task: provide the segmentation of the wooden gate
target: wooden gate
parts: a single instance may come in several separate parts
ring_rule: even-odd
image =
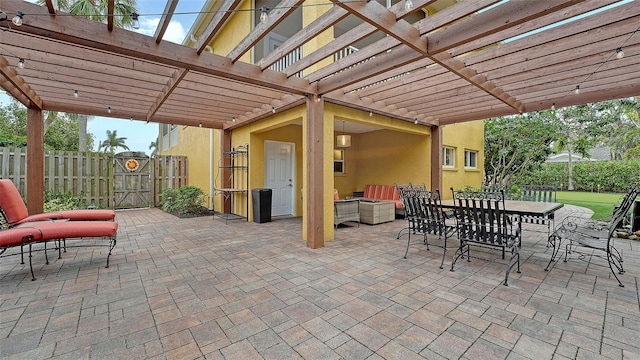
[[[150,158],[142,152],[124,152],[114,155],[114,185],[115,209],[145,208],[150,206],[150,180],[151,166]]]

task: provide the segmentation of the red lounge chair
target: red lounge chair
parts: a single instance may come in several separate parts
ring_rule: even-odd
[[[66,219],[76,221],[113,221],[115,217],[115,211],[111,210],[68,210],[49,213],[45,213],[30,215],[18,190],[13,182],[8,179],[0,179],[0,207],[4,211],[8,223],[10,227],[27,222],[61,219]]]
[[[22,249],[25,245],[29,245],[29,263],[32,276],[32,280],[35,280],[32,264],[32,244],[37,243],[44,243],[45,256],[47,265],[49,263],[45,245],[49,241],[58,241],[58,246],[59,258],[61,258],[61,248],[66,245],[66,239],[89,238],[105,238],[109,239],[108,245],[109,251],[107,257],[106,267],[109,268],[109,259],[113,249],[116,244],[116,236],[118,225],[116,222],[101,221],[39,221],[33,222],[25,223],[16,227],[0,231],[0,256],[10,248],[20,246],[21,250],[22,264],[24,264],[23,253]]]

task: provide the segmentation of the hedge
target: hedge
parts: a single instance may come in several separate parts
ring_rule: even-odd
[[[640,185],[640,161],[636,160],[628,160],[624,161],[598,161],[573,163],[573,180],[574,190],[601,192],[626,192],[628,188],[634,185]],[[513,184],[535,184],[539,185],[548,184],[556,184],[562,189],[567,189],[568,179],[568,163],[543,163],[540,168],[520,177],[514,178]]]

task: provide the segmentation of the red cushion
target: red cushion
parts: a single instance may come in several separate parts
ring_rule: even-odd
[[[382,197],[382,185],[374,185],[375,187],[374,194],[373,198],[376,199],[381,199]]]
[[[28,217],[28,211],[18,190],[14,183],[8,179],[0,179],[0,207],[4,210],[9,224],[14,224],[19,222]]]
[[[40,230],[30,227],[23,228],[16,228],[4,230],[0,231],[0,248],[18,246],[28,242],[39,241],[41,238],[41,234]]]
[[[375,187],[372,185],[365,185],[365,187],[363,197],[366,198],[374,198],[375,194]]]
[[[14,229],[24,229],[33,228],[38,230],[42,233],[41,241],[45,241],[55,239],[89,237],[114,237],[118,228],[118,223],[105,221],[42,221],[25,223]]]
[[[105,221],[114,220],[115,216],[115,211],[106,209],[107,210],[93,209],[86,209],[84,210],[67,210],[58,212],[60,213],[63,219],[68,219],[74,221]]]

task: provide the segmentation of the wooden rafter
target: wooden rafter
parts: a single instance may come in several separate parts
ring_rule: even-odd
[[[175,71],[171,78],[167,82],[160,93],[147,114],[146,120],[151,120],[153,116],[172,93],[189,71],[186,69],[180,69]]]
[[[273,100],[268,104],[264,104],[258,108],[254,108],[252,111],[236,117],[236,122],[230,121],[225,121],[224,125],[224,129],[232,129],[258,121],[272,115],[273,112],[282,112],[301,105],[305,103],[305,97],[301,96],[294,96],[287,94],[278,99]]]
[[[154,36],[156,43],[160,43],[167,29],[179,0],[167,0],[166,5],[155,32]]]
[[[282,0],[276,7],[276,8],[270,11],[268,21],[265,23],[260,22],[255,27],[226,57],[230,58],[234,64],[259,41],[271,31],[299,6],[305,0]]]
[[[183,68],[259,86],[291,92],[297,94],[314,93],[314,89],[306,80],[294,78],[288,79],[283,74],[268,70],[263,71],[260,67],[240,62],[233,64],[228,58],[213,54],[204,54],[199,57],[195,50],[187,47],[169,42],[163,42],[156,44],[154,39],[146,36],[122,29],[116,28],[108,34],[101,33],[91,21],[76,17],[56,17],[55,21],[47,14],[43,12],[43,7],[17,0],[4,0],[4,6],[10,13],[22,9],[30,14],[21,27],[14,27],[13,31],[41,36],[77,45],[85,46],[99,50],[146,60],[178,68]],[[9,24],[1,23],[0,27],[5,27]]]
[[[9,83],[14,90],[8,91],[13,95],[22,95],[17,97],[20,100],[29,100],[27,101],[20,101],[28,108],[35,107],[42,110],[42,102],[38,95],[31,89],[17,73],[15,69],[11,68],[8,61],[4,56],[0,56],[0,72]]]
[[[56,11],[57,5],[57,0],[45,0],[45,4],[49,13],[49,14],[54,15]]]
[[[199,39],[195,47],[198,54],[202,53],[218,33],[225,23],[233,13],[234,10],[238,7],[242,0],[225,0],[220,6],[220,7],[213,17],[213,18]]]
[[[334,6],[305,27],[304,31],[300,31],[298,32],[288,39],[279,47],[262,58],[257,64],[263,69],[267,68],[289,53],[293,51],[297,48],[303,45],[311,39],[335,24],[349,15],[347,11],[340,7],[336,7]]]
[[[352,14],[356,16],[378,29],[395,38],[407,46],[419,53],[427,54],[427,43],[426,38],[420,37],[419,30],[407,22],[402,20],[397,20],[395,13],[381,5],[377,1],[359,2],[342,2],[339,0],[330,0],[344,8]]]
[[[114,27],[114,18],[115,4],[115,0],[108,0],[107,3],[107,27],[108,31],[112,31]]]

